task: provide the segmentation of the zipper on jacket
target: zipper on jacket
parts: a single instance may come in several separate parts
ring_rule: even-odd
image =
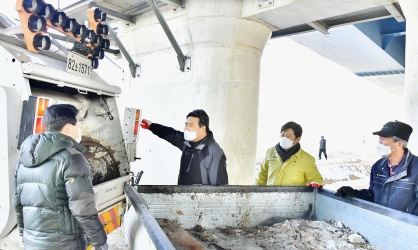
[[[191,165],[192,159],[193,161],[194,151],[193,154],[192,154],[190,162],[187,170],[185,171],[188,172],[189,170]]]

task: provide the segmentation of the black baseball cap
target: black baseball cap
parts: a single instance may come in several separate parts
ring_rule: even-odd
[[[408,141],[411,134],[413,130],[411,126],[405,123],[395,120],[395,122],[389,122],[385,124],[381,130],[373,133],[374,135],[378,135],[382,137],[391,137],[395,136],[405,141]]]

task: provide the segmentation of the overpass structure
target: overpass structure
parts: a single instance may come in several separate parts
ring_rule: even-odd
[[[291,39],[307,47],[321,55],[331,60],[348,69],[358,76],[373,82],[400,97],[404,96],[405,66],[405,47],[406,21],[399,22],[394,18],[389,18],[361,23],[330,29],[327,35],[317,32],[313,32],[305,34],[292,36]]]
[[[108,16],[112,22],[119,21],[116,33],[134,61],[141,64],[142,71],[140,79],[131,79],[129,89],[130,97],[127,105],[143,108],[144,117],[153,121],[181,129],[187,113],[196,108],[205,108],[211,119],[210,128],[227,155],[230,184],[253,184],[253,177],[247,174],[253,172],[256,148],[260,62],[263,50],[269,39],[287,36],[349,69],[359,76],[366,77],[405,98],[407,122],[418,132],[418,100],[414,99],[418,90],[418,31],[418,1],[414,0],[221,0],[104,0],[100,1],[80,0],[62,10],[79,20],[87,19],[86,10],[90,7],[100,7]],[[159,169],[149,175],[153,179],[159,179],[162,184],[173,184],[177,181],[179,153],[170,146],[158,141],[149,134],[141,133],[143,144],[139,146],[140,154],[148,154],[142,158],[142,164],[154,166]],[[179,61],[175,53],[180,48],[189,61],[188,70],[179,70]],[[161,21],[152,6],[156,7],[169,26],[172,36],[168,38],[160,25]],[[413,133],[409,147],[418,151],[418,133]],[[157,154],[150,154],[152,148],[159,146]],[[179,48],[173,48],[172,44],[177,44]]]

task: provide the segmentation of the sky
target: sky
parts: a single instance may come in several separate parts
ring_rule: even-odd
[[[263,157],[267,149],[277,144],[280,133],[280,127],[288,121],[294,121],[302,125],[303,131],[301,143],[302,147],[313,155],[317,154],[319,138],[323,135],[327,140],[328,152],[344,151],[359,154],[369,155],[375,153],[375,146],[378,138],[370,133],[378,130],[388,121],[396,119],[403,120],[403,100],[371,82],[367,80],[356,76],[351,72],[288,38],[281,38],[270,40],[263,53],[261,64],[257,152],[257,158]],[[114,78],[109,82],[116,85],[126,85],[129,81],[119,68],[105,59],[101,61],[100,74],[114,73],[106,77]],[[17,13],[14,9],[16,1],[4,1],[0,11],[10,18],[17,18]],[[75,2],[74,0],[58,0],[54,1],[46,1],[56,7],[63,8]]]

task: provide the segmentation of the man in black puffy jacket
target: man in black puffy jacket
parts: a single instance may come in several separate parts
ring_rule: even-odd
[[[89,166],[88,162],[82,154],[86,149],[78,143],[81,141],[81,131],[77,117],[78,111],[74,106],[66,104],[52,105],[46,110],[43,120],[47,132],[30,136],[22,144],[19,161],[17,165],[14,177],[14,203],[20,235],[22,236],[25,249],[50,250],[85,250],[87,245],[86,236],[89,242],[97,249],[109,249],[106,243],[107,237],[99,219],[95,205]]]
[[[214,139],[212,131],[209,128],[209,117],[204,110],[198,109],[192,111],[187,115],[187,119],[185,123],[185,128],[183,132],[175,130],[173,128],[164,126],[144,119],[142,122],[141,127],[149,130],[159,137],[167,141],[182,151],[182,155],[178,180],[178,185],[191,185],[195,184],[210,185],[223,185],[228,184],[228,178],[226,160],[226,156],[221,148]]]

